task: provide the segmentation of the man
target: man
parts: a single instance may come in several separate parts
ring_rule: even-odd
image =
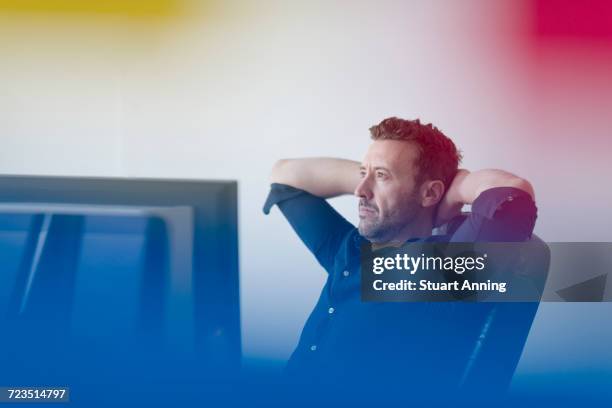
[[[458,169],[460,154],[452,141],[436,128],[419,122],[390,117],[370,129],[373,140],[362,163],[342,159],[320,158],[282,160],[276,163],[271,174],[272,189],[264,207],[266,214],[275,203],[304,243],[329,275],[315,308],[305,325],[298,345],[287,365],[286,374],[301,380],[326,384],[408,384],[411,391],[459,386],[484,321],[491,309],[491,303],[388,303],[362,302],[360,298],[360,251],[363,244],[376,248],[413,242],[525,241],[531,237],[536,217],[533,188],[526,180],[501,170],[484,170],[473,172]],[[351,193],[359,198],[359,227],[355,228],[328,204],[325,199]],[[432,235],[433,227],[446,225],[447,235]],[[462,218],[460,211],[464,204],[472,204],[471,214]]]

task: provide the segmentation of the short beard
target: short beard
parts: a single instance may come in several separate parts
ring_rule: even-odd
[[[361,219],[359,223],[358,230],[361,236],[373,243],[388,243],[394,241],[395,239],[407,225],[412,224],[418,215],[420,207],[415,193],[410,195],[407,199],[403,200],[406,204],[403,208],[399,209],[388,215],[383,219],[377,219],[372,221],[368,221]]]

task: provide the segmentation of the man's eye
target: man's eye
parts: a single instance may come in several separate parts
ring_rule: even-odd
[[[377,172],[376,175],[378,178],[384,178],[385,176],[386,175],[382,172]]]
[[[363,178],[365,178],[366,173],[363,171],[360,172],[360,177]]]

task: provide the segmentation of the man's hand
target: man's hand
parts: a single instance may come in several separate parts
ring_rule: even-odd
[[[535,201],[535,196],[531,184],[527,181],[510,173],[501,170],[491,169],[477,171],[471,173],[464,169],[460,169],[441,201],[439,205],[435,221],[435,226],[440,226],[451,220],[455,216],[459,215],[464,204],[472,204],[475,199],[483,192],[489,189],[497,187],[512,187],[520,189],[528,193]]]
[[[470,173],[468,170],[460,169],[458,172],[439,204],[435,219],[434,226],[438,227],[446,223],[456,216],[461,215],[461,210],[464,204],[461,194],[461,186],[465,179]]]

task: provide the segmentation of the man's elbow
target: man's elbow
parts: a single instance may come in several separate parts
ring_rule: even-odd
[[[288,175],[289,173],[288,168],[290,164],[291,160],[289,159],[280,159],[274,164],[270,173],[269,178],[270,183],[288,184],[290,180],[289,181]]]
[[[526,180],[519,177],[516,177],[512,179],[512,180],[509,184],[510,187],[513,187],[524,191],[530,195],[535,202],[535,193],[533,187],[530,182]]]

